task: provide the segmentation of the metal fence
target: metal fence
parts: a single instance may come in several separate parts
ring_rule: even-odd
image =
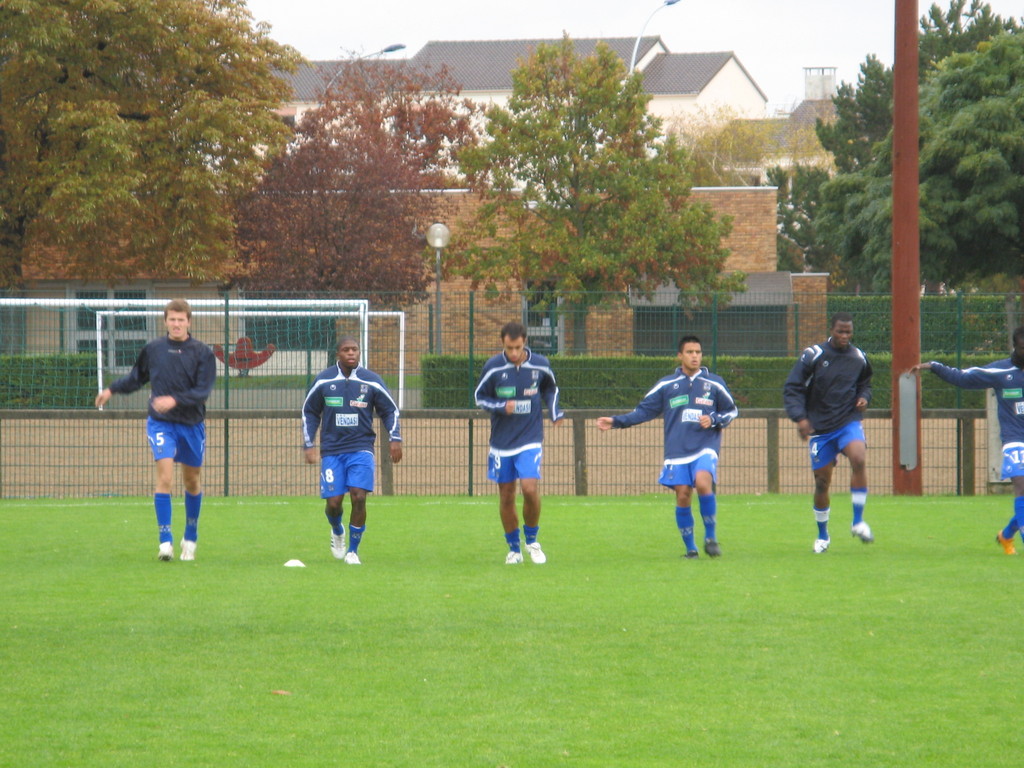
[[[145,434],[145,413],[132,411],[108,412],[0,411],[0,496],[7,498],[145,495],[152,491],[153,469]],[[303,462],[297,407],[287,411],[212,411],[207,420],[206,492],[215,495],[317,495],[318,469]],[[624,430],[601,432],[594,423],[601,410],[571,410],[564,425],[546,428],[542,484],[546,493],[577,495],[629,495],[663,491],[656,481],[662,461],[662,428],[659,421]],[[485,495],[495,492],[485,473],[489,426],[486,413],[469,410],[414,410],[403,413],[404,458],[398,466],[391,464],[387,450],[378,451],[378,492],[385,494],[424,494]],[[779,409],[746,410],[724,431],[718,493],[811,492],[811,478],[806,443],[800,441],[792,424]],[[988,427],[984,410],[925,411],[922,427],[924,486],[928,494],[984,494],[989,487]],[[891,417],[887,411],[868,411],[865,427],[869,448],[869,485],[873,493],[891,493]],[[848,466],[841,460],[833,485],[839,494],[848,484]]]
[[[484,471],[489,427],[484,413],[472,409],[473,370],[500,349],[499,328],[510,319],[522,320],[529,329],[531,347],[563,363],[591,359],[607,376],[589,382],[586,368],[562,388],[576,400],[563,427],[546,429],[544,491],[569,494],[628,494],[660,491],[656,478],[661,459],[660,423],[606,433],[596,430],[594,417],[629,410],[657,378],[671,371],[677,339],[684,332],[703,338],[706,365],[724,375],[740,405],[742,415],[725,432],[718,490],[722,493],[805,492],[811,488],[805,447],[780,409],[779,382],[802,347],[826,338],[829,315],[842,309],[855,316],[855,343],[868,353],[876,367],[875,396],[867,421],[870,488],[877,494],[891,491],[891,423],[888,417],[890,324],[889,297],[824,294],[760,294],[755,297],[595,294],[571,306],[534,293],[444,292],[438,317],[436,295],[315,297],[316,308],[294,309],[292,296],[219,294],[214,291],[185,296],[197,307],[192,333],[218,349],[221,373],[209,405],[206,481],[208,493],[315,495],[317,469],[301,462],[299,410],[310,379],[331,362],[339,333],[359,333],[368,365],[386,378],[402,405],[406,459],[396,468],[380,457],[380,491],[401,494],[492,494]],[[141,291],[66,291],[54,296],[27,294],[0,299],[0,497],[136,495],[152,492],[152,467],[143,432],[147,392],[115,398],[101,414],[91,406],[98,387],[127,372],[144,342],[163,332],[159,308],[168,298]],[[922,438],[926,493],[984,493],[989,487],[987,448],[991,438],[982,399],[926,377]],[[958,364],[1006,356],[1010,330],[1022,321],[1018,296],[923,296],[922,345],[926,355]],[[427,362],[449,362],[464,393],[454,407],[432,408]],[[843,488],[845,464],[839,465],[835,488]]]

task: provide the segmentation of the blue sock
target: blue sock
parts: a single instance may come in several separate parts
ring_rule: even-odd
[[[677,527],[681,535],[685,546],[688,551],[697,550],[694,540],[693,525],[694,527],[694,520],[691,507],[681,507],[677,506],[675,510]]]
[[[515,552],[521,552],[520,541],[520,532],[518,528],[512,532],[504,534],[509,547],[510,551]]]
[[[353,552],[357,552],[363,534],[365,530],[365,526],[356,526],[349,524],[349,536],[348,551]]]
[[[705,539],[716,539],[716,516],[717,506],[716,497],[713,493],[705,496],[698,496],[700,511],[705,531]]]
[[[186,523],[183,538],[190,541],[197,541],[197,529],[202,503],[202,493],[193,495],[186,492],[184,498],[184,502],[186,517]]]
[[[526,526],[524,525],[522,530],[525,538],[525,543],[528,545],[536,542],[537,537],[539,530],[539,526]]]
[[[863,521],[864,508],[866,504],[867,494],[867,487],[863,488],[851,488],[851,493],[853,513],[853,526]]]
[[[173,542],[173,538],[171,530],[172,514],[171,498],[170,494],[158,493],[154,493],[154,505],[156,513],[160,543]]]
[[[338,536],[343,535],[344,532],[342,526],[342,514],[340,513],[334,516],[325,512],[325,515],[329,522],[333,533]]]
[[[1014,501],[1014,514],[1004,530],[1002,534],[1004,539],[1012,539],[1018,531],[1024,528],[1024,497],[1016,497]],[[1024,538],[1024,532],[1022,532],[1022,538]]]
[[[818,528],[818,539],[829,540],[828,523],[830,512],[830,508],[826,508],[821,510],[814,506],[814,513]]]

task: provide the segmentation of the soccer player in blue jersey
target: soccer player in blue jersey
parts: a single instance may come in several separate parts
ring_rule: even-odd
[[[962,370],[933,361],[920,363],[911,369],[914,373],[927,368],[944,381],[965,389],[994,389],[997,401],[997,415],[1003,449],[1002,478],[1011,480],[1014,491],[1014,512],[1006,526],[996,534],[996,540],[1008,555],[1016,554],[1014,543],[1015,534],[1019,532],[1024,539],[1024,325],[1015,329],[1012,335],[1013,350],[1010,357],[993,362],[983,367],[974,367]]]
[[[349,565],[361,565],[358,550],[366,527],[366,498],[374,490],[375,470],[373,412],[379,415],[388,434],[391,460],[397,464],[403,458],[398,407],[380,376],[359,365],[360,351],[358,341],[352,336],[342,336],[337,347],[337,364],[319,373],[307,394],[302,409],[302,426],[306,463],[317,463],[316,434],[320,430],[320,496],[325,500],[325,514],[331,528],[331,553]],[[342,524],[343,500],[346,492],[351,498],[347,550],[345,532]]]
[[[198,521],[202,503],[201,469],[205,453],[205,404],[212,390],[216,376],[216,359],[211,349],[190,335],[191,307],[185,300],[175,299],[164,307],[165,336],[150,342],[143,348],[129,374],[117,380],[97,395],[95,405],[102,408],[114,394],[126,394],[136,391],[148,382],[151,387],[147,424],[147,435],[157,468],[154,500],[159,536],[158,558],[163,561],[173,560],[172,510],[171,497],[175,463],[181,463],[186,519],[180,554],[181,560],[195,560]]]
[[[541,472],[543,429],[543,406],[547,406],[552,421],[556,426],[565,417],[559,406],[559,391],[548,360],[527,347],[527,330],[521,323],[512,321],[503,326],[500,333],[503,351],[485,362],[475,393],[476,404],[491,415],[490,448],[488,458],[488,477],[498,485],[500,516],[509,550],[505,564],[523,563],[518,516],[516,506],[516,479],[522,491],[523,535],[527,551],[535,564],[545,564],[546,556],[537,540],[541,507],[539,484]]]
[[[709,557],[720,557],[721,550],[717,537],[717,502],[713,487],[716,481],[722,431],[738,414],[738,409],[723,379],[702,366],[702,344],[697,336],[688,335],[681,338],[676,352],[681,366],[673,373],[659,380],[630,414],[597,418],[597,426],[602,430],[631,427],[661,416],[664,421],[664,461],[659,480],[661,484],[674,490],[676,499],[676,522],[684,544],[686,558],[698,558],[691,503],[692,491],[696,489],[705,533],[704,550]]]
[[[839,312],[832,317],[830,336],[826,342],[806,348],[794,365],[783,387],[784,406],[789,418],[795,422],[800,439],[809,440],[809,452],[814,481],[813,510],[819,532],[813,544],[813,552],[820,554],[829,549],[830,486],[838,455],[844,454],[851,465],[852,535],[867,544],[873,541],[871,529],[863,518],[867,497],[866,442],[861,419],[871,397],[872,367],[863,351],[852,345],[853,319],[849,313]]]

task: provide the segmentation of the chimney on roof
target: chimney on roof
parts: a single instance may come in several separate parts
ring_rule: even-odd
[[[835,67],[804,67],[805,79],[805,100],[817,101],[830,100],[837,92]]]

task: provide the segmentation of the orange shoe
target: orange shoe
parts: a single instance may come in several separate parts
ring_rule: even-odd
[[[1002,547],[1006,555],[1015,555],[1016,551],[1012,537],[1009,539],[1004,538],[1001,531],[997,533],[996,540]]]

